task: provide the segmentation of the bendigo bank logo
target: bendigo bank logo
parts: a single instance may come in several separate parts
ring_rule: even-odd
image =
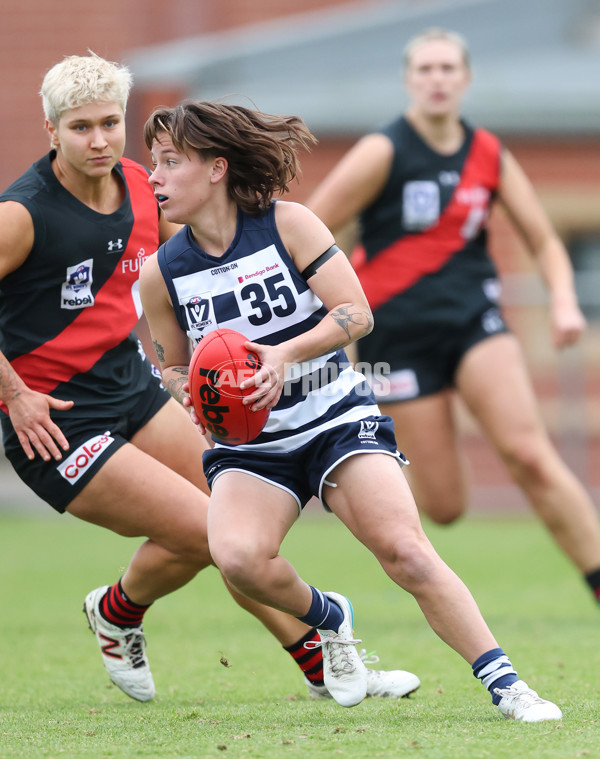
[[[249,352],[245,360],[239,359],[229,360],[210,369],[199,367],[198,372],[200,383],[198,389],[198,397],[200,405],[199,413],[208,431],[216,437],[235,442],[228,427],[228,420],[232,414],[238,417],[238,411],[244,393],[240,389],[240,384],[245,380],[253,376],[260,367],[260,362],[255,354]],[[253,388],[248,391],[253,392]]]
[[[89,439],[78,448],[65,460],[57,467],[57,470],[65,480],[72,484],[76,483],[88,470],[95,461],[101,456],[108,446],[114,442],[114,438],[107,432]]]

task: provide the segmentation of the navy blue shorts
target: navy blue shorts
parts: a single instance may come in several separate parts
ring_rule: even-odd
[[[431,324],[414,327],[404,324],[398,330],[376,325],[374,330],[357,343],[359,362],[357,366],[368,378],[378,403],[403,401],[434,394],[454,386],[456,371],[464,355],[476,344],[490,337],[509,331],[498,308],[493,306],[478,314],[471,322],[461,326],[442,324]]]
[[[319,434],[308,444],[289,452],[275,453],[256,451],[239,451],[234,447],[218,447],[204,451],[203,462],[206,477],[211,490],[215,480],[226,471],[237,471],[247,473],[276,486],[291,494],[297,502],[300,512],[313,495],[318,497],[325,508],[329,510],[323,496],[323,487],[329,474],[345,459],[358,454],[381,453],[394,456],[401,465],[407,463],[405,457],[397,451],[393,420],[388,416],[368,416],[360,421],[341,424]]]
[[[53,459],[46,463],[36,452],[33,462],[28,459],[8,418],[2,420],[3,435],[6,457],[25,484],[58,512],[63,513],[71,502],[111,456],[134,436],[165,404],[171,397],[157,379],[153,378],[149,385],[139,396],[136,403],[127,410],[114,409],[112,415],[96,418],[61,418],[59,425],[70,445],[69,451],[63,453],[63,459],[58,462]]]

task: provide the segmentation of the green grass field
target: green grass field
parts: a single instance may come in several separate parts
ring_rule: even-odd
[[[408,700],[369,699],[353,709],[308,699],[299,670],[275,640],[228,597],[214,568],[203,572],[193,583],[157,604],[145,618],[148,649],[158,693],[153,703],[134,703],[108,682],[94,638],[80,610],[84,595],[94,586],[115,581],[137,544],[64,516],[37,520],[4,516],[0,520],[1,618],[0,757],[181,757],[309,757],[409,757],[449,759],[456,757],[599,757],[600,615],[581,579],[551,542],[539,523],[526,519],[471,518],[450,529],[425,526],[438,551],[469,585],[494,633],[525,680],[563,708],[563,722],[528,725],[503,720],[468,665],[431,632],[414,601],[387,578],[369,553],[331,516],[305,514],[285,542],[284,551],[308,582],[350,595],[356,611],[356,631],[368,650],[376,649],[381,667],[410,669],[419,675],[423,686]]]

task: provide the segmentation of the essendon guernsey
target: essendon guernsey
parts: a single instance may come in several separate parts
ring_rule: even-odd
[[[378,323],[398,323],[398,319],[415,321],[423,310],[444,308],[445,321],[469,319],[467,313],[478,308],[480,304],[465,302],[469,284],[496,277],[496,272],[486,250],[486,223],[500,178],[501,144],[497,138],[483,129],[474,129],[464,122],[465,138],[463,145],[456,153],[446,156],[433,151],[414,130],[405,118],[401,117],[382,132],[394,142],[395,156],[387,183],[379,198],[361,215],[362,245],[354,251],[352,260]]]
[[[138,278],[143,261],[158,248],[158,211],[146,169],[133,161],[122,159],[115,169],[124,183],[125,197],[120,207],[112,214],[98,213],[79,201],[62,186],[51,169],[51,153],[36,163],[0,196],[0,201],[16,200],[27,208],[33,219],[35,238],[34,245],[26,261],[0,283],[0,347],[16,371],[31,389],[76,402],[68,416],[91,416],[102,413],[102,404],[114,404],[129,398],[149,381],[150,367],[140,354],[133,331],[139,315]]]

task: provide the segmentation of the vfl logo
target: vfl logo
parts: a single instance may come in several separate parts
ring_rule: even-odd
[[[360,430],[358,433],[358,438],[361,440],[366,440],[376,442],[376,434],[379,426],[379,422],[365,420],[361,420],[360,425],[361,425]]]
[[[77,292],[83,288],[90,280],[91,267],[81,264],[74,270],[76,271],[69,272],[68,277],[67,284],[73,291]]]
[[[432,180],[409,181],[403,187],[402,208],[402,220],[406,229],[419,231],[434,225],[439,220],[441,206],[439,185]]]
[[[120,252],[123,248],[123,243],[121,238],[116,239],[118,240],[113,241],[109,241],[107,245],[107,252]]]
[[[91,290],[93,279],[93,259],[88,259],[71,267],[67,267],[65,281],[62,285],[61,290],[61,308],[71,310],[85,308],[94,304],[94,297]]]
[[[102,454],[107,447],[114,442],[114,438],[110,436],[109,431],[103,434],[95,436],[84,443],[77,449],[64,461],[56,469],[66,481],[72,484],[76,483],[86,472],[90,467]]]
[[[211,314],[211,300],[200,295],[190,297],[184,304],[186,319],[190,329],[197,333],[201,333],[209,326],[213,324],[213,320]]]

